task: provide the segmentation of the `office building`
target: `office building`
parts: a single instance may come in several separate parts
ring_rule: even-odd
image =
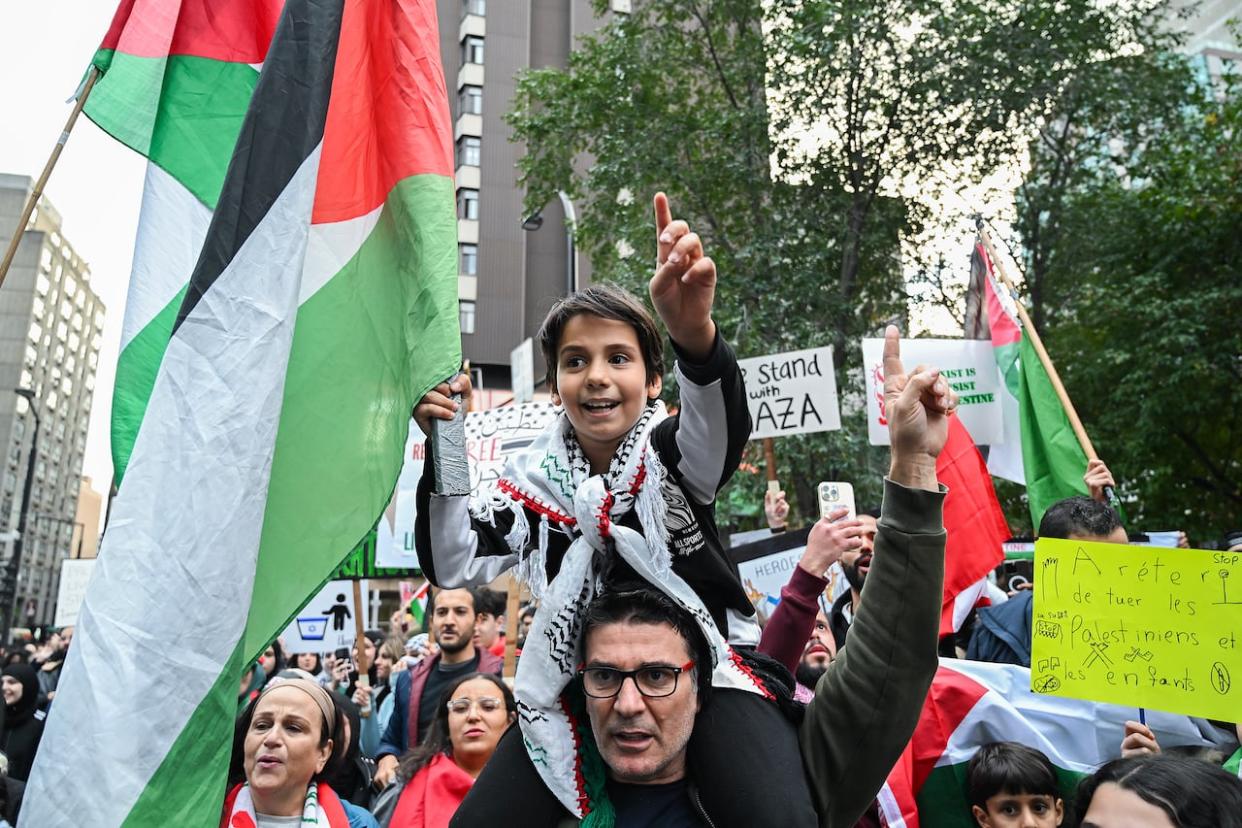
[[[590,0],[438,0],[442,56],[455,127],[459,254],[459,303],[464,354],[475,370],[476,387],[482,383],[484,406],[508,399],[510,352],[525,338],[533,335],[553,301],[566,293],[568,258],[563,205],[557,200],[543,207],[541,228],[524,231],[523,191],[518,187],[516,166],[524,147],[510,142],[510,130],[502,118],[512,105],[518,71],[531,67],[565,67],[576,39],[597,29],[606,18],[595,17]],[[589,283],[589,264],[585,256],[577,255],[577,284]],[[629,12],[630,0],[612,0],[609,14]],[[541,377],[544,369],[536,347],[535,377]]]
[[[0,533],[9,540],[2,544],[5,561],[13,553],[32,442],[38,425],[35,463],[15,602],[17,626],[36,626],[52,623],[61,563],[73,550],[83,461],[104,320],[104,306],[89,285],[90,269],[63,235],[60,216],[46,199],[41,199],[24,233],[0,294],[0,444],[4,451],[4,467],[0,489]],[[30,177],[0,174],[0,235],[7,244],[33,186]],[[13,389],[29,390],[33,400],[20,396]]]

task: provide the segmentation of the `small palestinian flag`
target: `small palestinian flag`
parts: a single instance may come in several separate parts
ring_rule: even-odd
[[[25,799],[23,823],[48,828],[90,825],[213,827],[220,823],[240,675],[374,524],[396,484],[414,400],[460,367],[451,127],[434,0],[289,0],[281,15],[232,155],[200,256],[174,320],[85,604]],[[172,671],[151,668],[173,658]]]

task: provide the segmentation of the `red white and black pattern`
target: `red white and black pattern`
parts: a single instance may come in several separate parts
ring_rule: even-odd
[[[650,443],[651,431],[669,416],[659,401],[646,409],[615,454],[607,475],[592,475],[565,415],[526,451],[512,457],[495,492],[488,499],[474,501],[471,511],[477,519],[489,520],[498,508],[511,512],[515,523],[505,539],[513,553],[522,557],[517,573],[541,600],[519,663],[515,686],[521,727],[527,749],[546,784],[566,808],[581,818],[584,812],[579,745],[575,727],[561,700],[579,662],[582,612],[603,586],[597,562],[607,555],[617,555],[644,580],[667,594],[695,618],[711,647],[715,662],[712,674],[713,686],[764,693],[753,677],[739,667],[732,652],[702,600],[671,567],[664,484],[666,473]],[[547,582],[547,536],[552,524],[574,538],[554,578]],[[524,506],[539,517],[538,542],[534,544]],[[633,511],[637,514],[642,532],[623,526],[621,518]]]

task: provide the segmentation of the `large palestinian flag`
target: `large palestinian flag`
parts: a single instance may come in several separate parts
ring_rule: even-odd
[[[413,401],[460,366],[451,130],[433,0],[288,0],[239,135],[203,248],[172,329],[95,573],[25,801],[23,823],[41,826],[218,825],[241,673],[375,522],[397,481]]]
[[[113,395],[111,440],[115,483],[124,475],[157,373],[223,185],[225,174],[285,0],[123,0],[93,62],[102,74],[83,111],[102,129],[149,159]]]
[[[1067,803],[1079,781],[1104,762],[1119,756],[1125,721],[1137,719],[1137,709],[1031,693],[1029,668],[964,660],[942,659],[911,741],[877,798],[883,824],[908,828],[975,828],[968,797],[966,770],[970,759],[982,745],[996,741],[1015,741],[1044,752],[1058,770]],[[1193,745],[1222,745],[1227,739],[1204,720],[1148,710],[1148,723],[1162,746]]]

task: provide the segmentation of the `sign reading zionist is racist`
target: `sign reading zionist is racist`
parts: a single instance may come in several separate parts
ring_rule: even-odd
[[[1004,433],[999,390],[1000,379],[990,340],[901,339],[901,354],[903,365],[908,372],[920,365],[936,366],[959,397],[958,414],[977,446],[1003,442]],[[888,424],[884,408],[883,339],[863,339],[862,343],[867,405],[869,442],[873,445],[889,445]]]

